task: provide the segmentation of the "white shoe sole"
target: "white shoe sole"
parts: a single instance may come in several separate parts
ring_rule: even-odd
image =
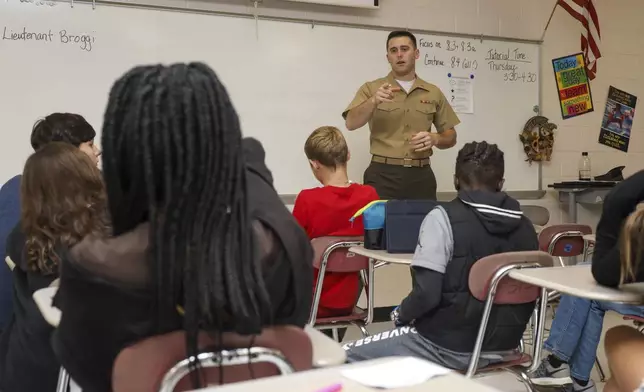
[[[573,383],[571,377],[567,376],[568,377],[554,377],[532,378],[530,379],[533,384],[543,386],[557,386],[564,385]]]

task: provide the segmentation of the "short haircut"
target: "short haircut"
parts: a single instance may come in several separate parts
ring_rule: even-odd
[[[457,180],[462,183],[471,187],[476,186],[485,188],[489,190],[496,190],[504,175],[504,153],[500,150],[496,144],[489,144],[484,141],[467,143],[458,153],[455,171]]]
[[[349,153],[347,144],[345,139],[341,132],[338,128],[331,126],[324,126],[315,130],[306,140],[304,150],[306,155],[309,160],[314,160],[320,162],[323,166],[335,168],[346,165]]]
[[[56,141],[71,144],[78,148],[83,143],[91,141],[95,138],[96,134],[94,128],[81,115],[70,113],[53,113],[41,119],[34,124],[31,135],[31,144],[34,150],[37,150],[46,144]]]
[[[417,48],[417,40],[415,36],[415,35],[408,31],[398,30],[400,31],[394,31],[389,34],[386,42],[386,46],[387,52],[389,49],[389,44],[390,40],[395,38],[402,37],[407,37],[412,41],[414,48]]]

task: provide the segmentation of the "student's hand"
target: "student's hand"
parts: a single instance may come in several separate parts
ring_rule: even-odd
[[[388,83],[384,83],[376,92],[374,98],[376,105],[378,105],[384,102],[393,102],[393,97],[395,92],[402,90],[398,87],[394,87]]]
[[[438,139],[439,135],[436,133],[432,133],[425,131],[423,131],[416,134],[412,137],[410,141],[411,147],[415,152],[420,152],[429,151],[433,146],[437,144]]]

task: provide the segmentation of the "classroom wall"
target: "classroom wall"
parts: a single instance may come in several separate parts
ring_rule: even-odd
[[[258,6],[259,14],[263,15],[370,25],[452,32],[532,39],[539,39],[549,13],[549,6],[541,6],[541,3],[554,4],[553,0],[380,0],[381,6],[376,10],[299,3],[280,0],[261,0]],[[237,13],[254,14],[253,0],[125,0],[129,3],[147,4]]]
[[[603,56],[598,63],[598,76],[591,85],[596,111],[579,117],[563,121],[560,114],[551,63],[551,59],[579,51],[581,26],[559,7],[555,13],[545,37],[542,49],[542,109],[544,114],[559,126],[552,161],[543,166],[543,186],[556,181],[576,178],[578,159],[582,151],[588,151],[591,156],[594,174],[600,174],[617,165],[626,165],[626,175],[644,167],[644,137],[642,133],[644,122],[636,115],[628,155],[596,143],[609,84],[637,95],[644,89],[644,80],[639,71],[644,64],[644,45],[636,43],[644,31],[644,24],[639,23],[644,16],[644,0],[594,0],[599,16],[603,37],[601,48]],[[556,0],[382,0],[380,9],[372,10],[299,3],[279,0],[263,0],[254,9],[252,0],[127,0],[131,3],[157,5],[193,9],[296,18],[388,27],[430,30],[452,33],[463,33],[539,40]],[[554,192],[549,192],[543,199],[521,201],[527,204],[543,205],[551,211],[551,223],[566,222],[567,216],[564,206],[560,206]],[[580,207],[578,221],[595,226],[600,210],[600,206]]]
[[[582,151],[588,151],[591,158],[593,175],[601,174],[618,165],[626,165],[624,173],[628,175],[644,168],[644,119],[635,116],[628,153],[621,152],[597,143],[602,116],[609,86],[611,85],[638,96],[644,93],[644,77],[642,71],[644,64],[644,46],[641,41],[644,31],[644,25],[640,22],[644,17],[644,0],[593,0],[599,16],[602,39],[600,48],[603,57],[598,61],[598,77],[590,83],[596,111],[576,118],[561,120],[551,63],[551,59],[571,53],[579,49],[581,25],[574,22],[562,9],[558,9],[546,34],[542,50],[542,102],[544,115],[555,121],[560,126],[556,135],[555,151],[551,162],[544,165],[543,172],[544,184],[552,183],[558,179],[575,179],[577,175],[577,166],[579,157]],[[595,225],[600,213],[600,206],[579,208],[579,222]],[[544,202],[552,204],[555,199],[554,193],[549,193]],[[560,213],[560,219],[564,221],[568,218],[563,210],[555,211]]]

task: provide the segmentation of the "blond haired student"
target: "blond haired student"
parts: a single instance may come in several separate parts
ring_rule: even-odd
[[[620,314],[644,317],[644,307],[622,304],[596,301],[563,295],[547,340],[543,346],[550,354],[532,376],[533,383],[540,385],[566,385],[565,390],[577,392],[596,392],[596,387],[590,376],[596,356],[596,351],[600,340],[605,312],[611,310]],[[599,284],[615,287],[624,282],[644,281],[644,271],[639,268],[639,261],[642,255],[641,238],[643,228],[644,212],[636,207],[644,200],[644,171],[640,171],[617,185],[605,199],[601,218],[598,224],[596,234],[596,244],[592,262],[593,275]]]
[[[372,186],[353,183],[348,179],[347,166],[350,156],[345,138],[337,128],[330,126],[323,126],[312,132],[305,142],[304,150],[314,176],[323,186],[302,190],[297,197],[293,211],[293,215],[306,232],[310,239],[327,236],[360,236],[364,234],[362,218],[358,217],[355,221],[349,221],[355,213],[370,202],[378,199],[378,195]],[[359,290],[359,277],[357,273],[342,273],[326,272],[317,315],[321,317],[341,316],[350,314],[355,305]],[[314,270],[314,285],[317,280],[318,270]]]

